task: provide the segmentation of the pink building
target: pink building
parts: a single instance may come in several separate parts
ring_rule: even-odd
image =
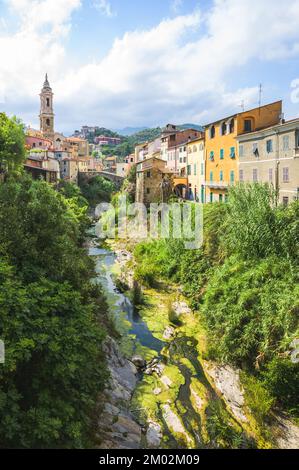
[[[53,145],[51,140],[43,138],[44,137],[31,136],[27,135],[26,138],[26,144],[27,148],[31,149],[35,149],[47,150],[51,148],[52,146]]]

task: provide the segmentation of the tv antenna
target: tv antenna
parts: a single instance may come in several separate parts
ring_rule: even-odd
[[[261,83],[260,82],[259,89],[259,106],[260,108],[262,103],[262,99],[263,87]]]

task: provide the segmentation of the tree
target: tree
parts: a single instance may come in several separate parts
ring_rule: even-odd
[[[0,369],[0,447],[46,448],[61,447],[87,447],[90,417],[94,410],[98,393],[103,389],[107,375],[101,345],[105,334],[103,326],[106,320],[107,306],[100,287],[93,282],[95,275],[93,262],[81,245],[81,230],[78,215],[80,207],[76,205],[76,197],[67,199],[44,181],[33,181],[27,174],[16,178],[9,177],[0,187],[0,336],[5,342],[6,360]],[[77,189],[67,186],[64,191],[70,196],[77,194]]]
[[[7,173],[17,172],[21,169],[25,159],[25,146],[24,125],[15,117],[9,119],[5,113],[0,113],[0,172],[9,172]]]

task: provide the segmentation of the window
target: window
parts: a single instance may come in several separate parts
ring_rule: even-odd
[[[289,136],[287,135],[288,136],[283,136],[283,150],[289,150]]]
[[[299,146],[299,133],[297,130],[296,134],[295,143],[296,148],[298,148]]]
[[[197,174],[197,165],[195,162],[194,167],[194,176],[198,175]]]
[[[151,172],[149,171],[148,170],[146,175],[148,179],[149,178],[151,177]]]
[[[223,179],[223,172],[221,169],[220,174],[220,180],[222,183]]]
[[[258,180],[258,171],[257,169],[253,169],[253,182],[257,182]]]
[[[211,139],[215,138],[215,126],[213,125],[210,129],[210,137]]]
[[[187,165],[187,175],[190,176],[191,174],[191,165]]]
[[[213,182],[213,171],[211,171],[210,174],[210,182]]]
[[[32,146],[34,149],[36,147],[36,143],[33,143]]]
[[[201,176],[204,176],[204,163],[201,163]]]
[[[146,190],[147,194],[150,194],[150,188],[147,188]]]
[[[221,135],[226,135],[227,131],[227,126],[226,122],[223,122],[221,126]]]
[[[210,203],[213,203],[213,194],[211,191],[210,196]]]
[[[51,106],[50,105],[50,99],[48,98],[46,99],[47,107]]]
[[[241,169],[239,171],[239,179],[242,183],[244,180],[244,171],[245,170]]]
[[[193,152],[197,152],[197,147],[195,144],[193,147]]]
[[[283,181],[284,183],[288,183],[289,181],[289,168],[283,168]]]
[[[221,194],[219,194],[219,202],[223,202],[223,195]]]
[[[49,126],[50,126],[50,119],[46,119],[46,125]]]
[[[250,119],[245,119],[244,122],[244,132],[251,132],[252,130],[252,120]]]
[[[214,161],[214,151],[211,151],[210,154],[210,160],[213,161]]]
[[[272,183],[273,181],[273,170],[271,167],[269,170],[269,182]]]
[[[235,179],[235,175],[233,169],[230,173],[230,183],[233,184],[234,184]]]
[[[221,160],[224,159],[224,149],[220,149],[220,158]]]
[[[289,202],[289,198],[287,197],[283,197],[283,205],[286,206],[287,206]]]
[[[267,140],[266,145],[267,154],[268,153],[272,153],[273,151],[273,141],[271,140]]]
[[[254,154],[257,158],[259,156],[258,143],[253,143],[252,150],[253,156]]]
[[[229,124],[229,133],[234,133],[235,127],[235,123],[234,119],[231,119],[230,123]]]
[[[235,158],[235,147],[231,147],[230,152],[230,156],[231,158]]]
[[[242,157],[244,156],[244,145],[239,145],[239,156]]]

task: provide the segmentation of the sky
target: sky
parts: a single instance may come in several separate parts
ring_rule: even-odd
[[[47,71],[54,94],[56,131],[70,133],[84,125],[97,125],[114,129],[128,127],[151,127],[168,123],[193,123],[202,125],[240,111],[243,103],[245,110],[257,106],[259,101],[259,84],[262,83],[262,104],[283,99],[286,119],[299,116],[299,0],[60,0],[0,0],[0,110],[19,117],[28,125],[38,128],[39,94]]]

